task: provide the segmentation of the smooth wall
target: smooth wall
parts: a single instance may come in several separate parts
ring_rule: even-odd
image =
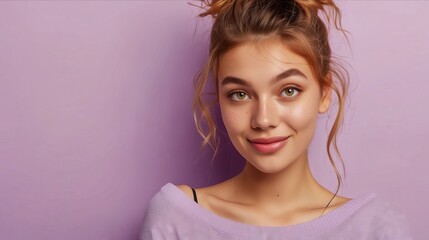
[[[194,128],[192,107],[194,74],[202,67],[207,51],[210,21],[196,18],[199,9],[189,5],[187,1],[0,1],[0,239],[17,240],[29,239],[36,240],[79,239],[136,240],[148,199],[166,183],[187,184],[198,187],[224,180],[239,171],[243,161],[229,144],[221,125],[222,149],[212,164],[210,150],[200,151],[200,137]],[[428,167],[429,110],[427,92],[429,88],[427,60],[429,56],[428,1],[340,1],[344,16],[344,27],[350,31],[351,51],[341,36],[332,35],[333,50],[350,64],[351,96],[340,145],[346,165],[347,175],[341,194],[351,197],[368,192],[376,192],[381,197],[391,201],[397,209],[407,215],[416,239],[425,239],[429,234],[425,224],[428,211],[429,188]],[[322,183],[331,189],[335,188],[335,179],[325,154],[326,121],[330,115],[321,115],[319,128],[311,148],[312,171]]]

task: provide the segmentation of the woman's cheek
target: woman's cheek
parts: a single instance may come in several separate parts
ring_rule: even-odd
[[[283,112],[283,118],[288,124],[290,128],[296,132],[304,130],[308,127],[314,125],[317,120],[318,112],[316,108],[315,109],[315,104],[310,104],[307,102],[301,101],[303,102],[298,102],[287,106]]]
[[[223,121],[226,128],[229,133],[240,132],[244,127],[246,117],[249,113],[243,109],[238,108],[234,108],[226,106],[221,111]]]

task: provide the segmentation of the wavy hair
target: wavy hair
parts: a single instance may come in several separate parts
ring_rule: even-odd
[[[328,86],[336,94],[338,105],[335,119],[329,131],[326,148],[329,159],[337,178],[337,188],[334,196],[328,205],[338,193],[342,182],[342,178],[333,157],[333,149],[338,156],[345,176],[344,162],[339,151],[337,143],[337,135],[342,125],[349,81],[349,77],[347,71],[332,55],[328,39],[328,27],[332,26],[347,38],[346,32],[341,26],[341,11],[332,0],[202,0],[202,12],[199,17],[212,16],[214,21],[211,31],[209,52],[207,60],[203,68],[196,76],[194,83],[195,88],[194,111],[194,118],[197,130],[203,139],[202,146],[209,145],[214,151],[215,156],[220,142],[216,133],[216,125],[211,112],[213,105],[218,102],[218,81],[217,74],[220,57],[230,49],[244,42],[276,36],[280,38],[292,52],[306,59],[321,89]],[[206,84],[212,76],[216,85],[216,98],[213,103],[205,101],[203,97]]]

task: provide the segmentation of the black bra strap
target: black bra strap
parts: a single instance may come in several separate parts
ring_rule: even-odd
[[[198,203],[197,195],[195,189],[191,187],[193,193],[193,197],[195,202]]]

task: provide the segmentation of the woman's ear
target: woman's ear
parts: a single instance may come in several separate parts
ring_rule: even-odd
[[[319,107],[319,113],[324,113],[328,111],[332,98],[332,88],[328,86],[324,86],[322,90],[322,96]]]

